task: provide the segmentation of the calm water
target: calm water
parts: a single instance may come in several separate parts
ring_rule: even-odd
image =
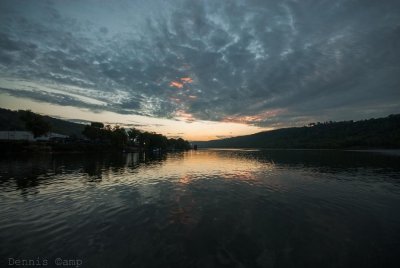
[[[10,259],[32,259],[41,262],[48,260],[48,267],[54,267],[55,258],[82,260],[82,267],[400,267],[400,156],[366,152],[311,151],[200,150],[183,153],[174,153],[158,156],[133,154],[125,155],[46,155],[31,157],[9,156],[0,160],[0,267],[6,267]]]

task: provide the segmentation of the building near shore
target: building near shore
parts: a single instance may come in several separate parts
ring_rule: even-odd
[[[57,133],[55,133],[51,132],[45,135],[41,136],[35,138],[31,132],[25,131],[0,131],[0,140],[5,141],[9,140],[10,141],[18,141],[16,140],[25,141],[45,141],[60,140],[64,140],[68,138],[68,136]]]

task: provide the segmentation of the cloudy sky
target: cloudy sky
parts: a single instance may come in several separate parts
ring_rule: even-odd
[[[400,2],[396,0],[207,0],[126,0],[38,1],[0,0],[0,107],[14,109],[27,109],[73,120],[94,120],[131,126],[195,140],[204,140],[251,133],[267,129],[302,125],[316,121],[362,119],[400,113]]]

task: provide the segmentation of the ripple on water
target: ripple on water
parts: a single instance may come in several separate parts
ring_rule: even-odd
[[[7,247],[1,247],[1,256],[49,257],[58,255],[83,256],[89,267],[110,267],[111,263],[117,266],[158,267],[166,266],[183,267],[241,266],[250,267],[304,267],[333,265],[342,266],[359,261],[375,266],[388,266],[399,261],[397,255],[400,238],[400,192],[398,158],[384,155],[374,156],[372,160],[354,152],[318,152],[209,150],[192,153],[171,154],[161,158],[119,157],[114,158],[98,156],[92,159],[78,156],[54,156],[54,159],[43,158],[30,161],[2,160],[0,166],[11,172],[1,172],[0,193],[0,238]]]

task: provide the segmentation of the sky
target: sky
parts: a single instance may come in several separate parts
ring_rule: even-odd
[[[354,120],[381,117],[400,112],[400,0],[274,0],[129,0],[32,1],[0,0],[0,107],[10,109],[30,109],[35,112],[79,122],[97,121],[158,132],[171,137],[181,137],[191,140],[207,140],[247,134],[284,127],[302,126],[312,122]]]

